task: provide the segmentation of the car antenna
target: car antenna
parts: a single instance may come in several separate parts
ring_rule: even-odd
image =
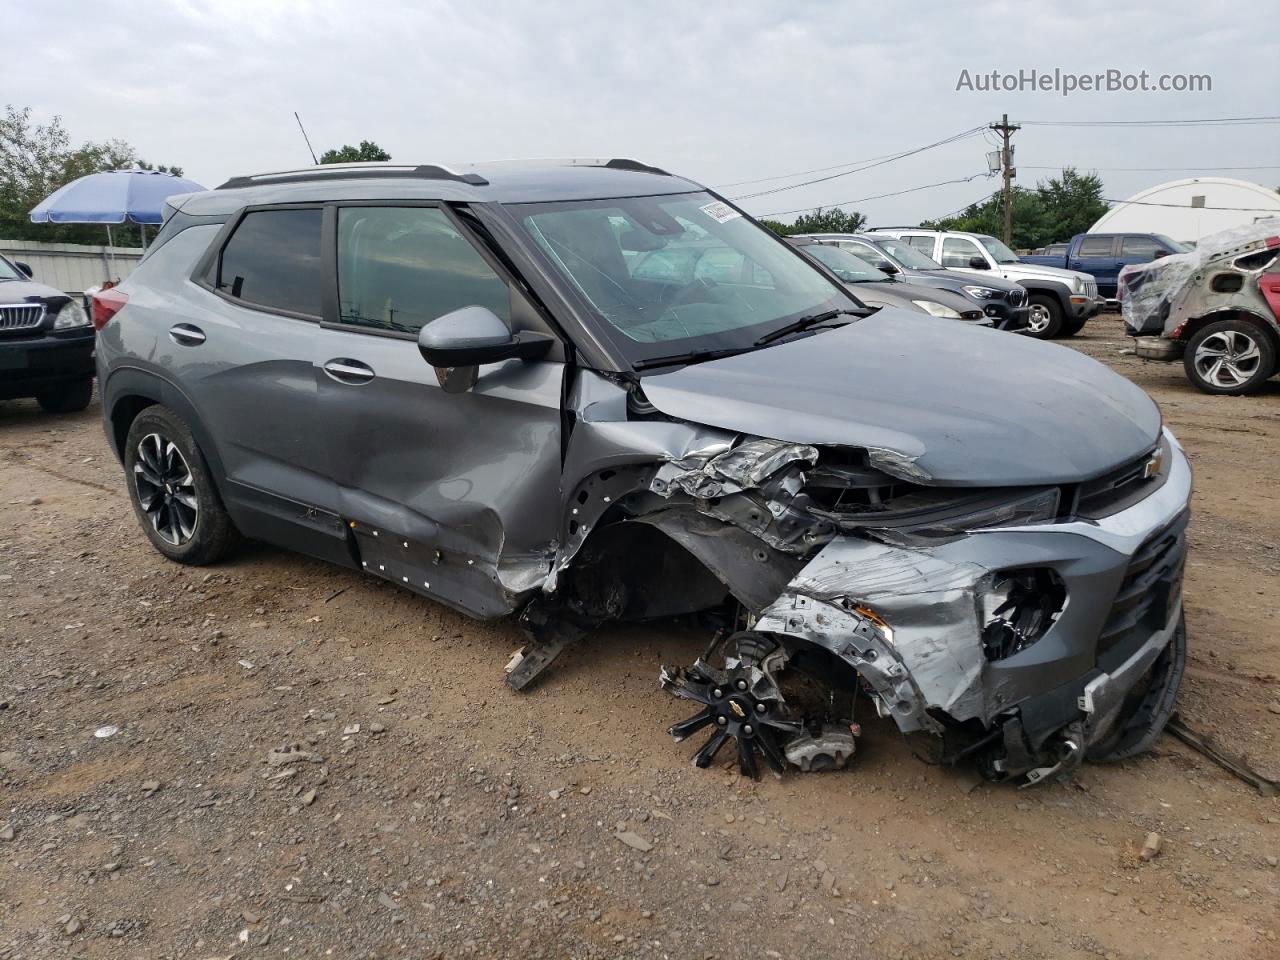
[[[312,159],[314,165],[318,166],[319,164],[307,134],[297,111],[294,111],[295,118],[301,131]]]

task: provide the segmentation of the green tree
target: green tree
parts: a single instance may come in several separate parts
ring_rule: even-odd
[[[327,150],[321,156],[319,162],[323,164],[365,162],[372,161],[388,161],[392,159],[390,154],[375,143],[364,139],[357,148],[348,144],[336,149]]]
[[[1103,198],[1104,184],[1096,173],[1081,175],[1073,168],[1063,168],[1061,176],[1037,183],[1036,192],[1044,209],[1043,238],[1034,245],[1038,246],[1056,241],[1069,239],[1076,234],[1086,232],[1109,208]]]
[[[866,225],[866,216],[856,211],[846,212],[840,207],[826,209],[820,208],[797,217],[793,223],[785,228],[788,235],[811,233],[857,233]]]
[[[100,244],[105,242],[105,230],[99,225],[57,224],[32,224],[29,218],[29,211],[60,187],[80,177],[103,171],[134,168],[153,169],[181,175],[181,168],[151,165],[139,159],[135,149],[123,140],[113,140],[102,143],[87,142],[74,148],[60,118],[56,116],[47,124],[33,123],[30,108],[19,109],[9,105],[0,116],[0,238],[9,239]],[[137,225],[123,224],[112,229],[117,245],[136,245],[141,241]]]
[[[1085,232],[1109,209],[1102,197],[1104,188],[1101,178],[1095,173],[1081,175],[1073,168],[1064,168],[1061,176],[1038,182],[1034,190],[1015,186],[1012,192],[1013,201],[1011,246],[1015,249],[1030,249],[1070,238],[1077,233]],[[964,231],[1001,236],[1003,228],[1003,195],[998,192],[985,200],[971,205],[959,214],[923,222],[922,226],[933,229]]]
[[[759,223],[778,235],[787,236],[790,226],[779,221],[768,219],[761,219]]]

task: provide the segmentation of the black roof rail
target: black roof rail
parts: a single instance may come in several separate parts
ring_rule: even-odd
[[[461,173],[438,164],[425,164],[413,166],[384,166],[372,164],[332,164],[293,170],[234,177],[214,189],[220,190],[240,188],[267,184],[307,182],[342,179],[371,179],[404,178],[442,180],[449,180],[476,186],[486,186],[490,182],[477,173]]]

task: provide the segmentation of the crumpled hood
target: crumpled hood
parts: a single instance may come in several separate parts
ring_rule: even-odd
[[[810,444],[882,448],[905,456],[940,485],[967,486],[1057,484],[1092,478],[1144,454],[1156,444],[1161,423],[1158,407],[1143,391],[1099,363],[1069,348],[888,307],[868,317],[835,330],[642,379],[645,395],[658,410],[670,416],[771,439]]]

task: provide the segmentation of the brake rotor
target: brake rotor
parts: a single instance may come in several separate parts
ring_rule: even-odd
[[[669,729],[677,743],[705,728],[713,728],[710,737],[693,756],[694,766],[707,768],[726,744],[734,741],[740,773],[759,780],[758,752],[775,772],[782,773],[787,762],[782,749],[788,741],[804,731],[803,724],[791,715],[766,662],[778,649],[778,645],[766,636],[745,631],[727,638],[723,669],[712,667],[702,657],[687,669],[662,667],[660,684],[675,696],[703,704],[703,709]]]

